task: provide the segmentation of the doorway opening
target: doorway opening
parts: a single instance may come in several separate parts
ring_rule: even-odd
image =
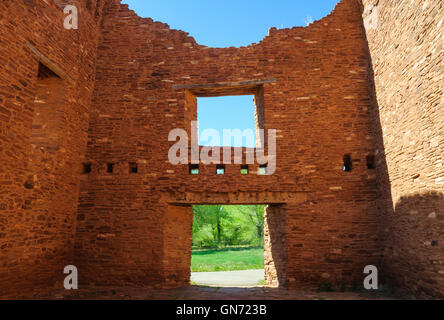
[[[191,270],[191,284],[222,287],[252,287],[265,285],[264,258],[264,215],[265,205],[194,205],[193,210],[193,224]]]
[[[285,287],[287,275],[286,266],[286,236],[287,232],[286,221],[286,204],[282,202],[258,206],[262,201],[249,202],[241,201],[242,196],[253,200],[253,195],[236,195],[235,201],[217,201],[217,198],[226,198],[226,194],[212,194],[212,198],[200,195],[202,202],[190,195],[188,199],[174,197],[174,201],[169,202],[164,220],[162,274],[164,285],[168,287],[176,287],[190,285],[197,285],[221,287]],[[221,283],[208,283],[208,278],[204,284],[201,280],[196,281],[195,275],[204,276],[201,272],[216,272],[243,271],[248,270],[260,270],[265,277],[249,284],[234,282],[229,283],[224,276]],[[256,209],[256,219],[253,215],[252,209]],[[220,205],[228,202],[231,205]],[[239,224],[238,220],[245,220]]]

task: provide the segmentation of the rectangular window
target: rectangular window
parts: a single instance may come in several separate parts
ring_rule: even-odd
[[[113,173],[114,169],[114,163],[108,163],[107,166],[107,172],[109,173]]]
[[[241,167],[241,175],[248,175],[249,173],[249,169],[248,165],[244,165],[242,166]]]
[[[205,97],[197,98],[197,113],[199,133],[199,145],[207,146],[244,147],[254,148],[256,139],[255,126],[255,108],[254,95],[241,95],[239,96]]]
[[[351,172],[353,168],[352,167],[352,162],[351,155],[344,155],[343,160],[344,164],[343,165],[343,171],[347,172]]]
[[[200,171],[199,170],[199,165],[197,164],[192,164],[190,165],[189,166],[189,173],[192,175],[198,175]]]
[[[264,165],[260,165],[258,174],[261,175],[266,175],[267,173],[267,166],[266,164]]]
[[[376,165],[375,164],[375,156],[373,155],[368,155],[366,158],[367,168],[370,169],[375,169]]]
[[[217,175],[224,175],[225,173],[225,165],[217,165],[216,167],[216,171]]]

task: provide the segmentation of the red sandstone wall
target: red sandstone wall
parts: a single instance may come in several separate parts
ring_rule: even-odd
[[[399,288],[418,296],[427,296],[444,297],[444,271],[443,267],[444,239],[444,116],[443,93],[443,29],[444,3],[438,0],[380,1],[364,0],[363,5],[377,5],[378,15],[378,27],[366,30],[374,73],[376,97],[375,130],[377,141],[378,181],[380,186],[378,207],[381,213],[382,236],[385,240],[384,247],[384,273],[395,288]]]
[[[36,0],[1,0],[0,5],[0,159],[2,164],[0,168],[0,297],[28,295],[36,290],[50,287],[59,279],[58,288],[63,284],[63,266],[72,263],[79,174],[81,159],[85,152],[91,94],[93,90],[94,68],[96,49],[96,22],[78,1],[74,2],[80,9],[79,30],[69,31],[63,28],[63,10],[50,1]],[[31,44],[71,79],[38,80],[39,58],[25,43]]]
[[[285,198],[286,206],[274,206],[286,215],[267,221],[270,239],[285,228],[284,248],[265,251],[276,260],[270,261],[270,281],[276,283],[276,275],[285,270],[281,280],[291,287],[326,284],[362,284],[362,269],[367,264],[380,265],[381,247],[385,254],[381,272],[394,286],[418,295],[443,297],[442,253],[443,249],[443,178],[442,45],[443,4],[439,1],[363,1],[378,5],[379,27],[366,33],[373,65],[369,67],[358,3],[353,0],[343,0],[331,15],[307,28],[272,30],[262,42],[247,47],[218,49],[200,46],[183,32],[169,29],[167,25],[140,18],[116,0],[92,2],[99,7],[81,8],[80,30],[64,31],[62,10],[54,5],[64,1],[8,1],[0,2],[0,215],[0,288],[2,297],[17,296],[48,287],[61,280],[63,266],[74,261],[79,268],[81,282],[90,284],[175,286],[185,284],[188,276],[191,214],[189,204],[208,202],[215,197],[229,203],[263,202],[276,203],[276,199]],[[188,176],[188,166],[172,166],[167,162],[169,130],[178,127],[189,129],[189,121],[196,117],[192,99],[183,89],[173,89],[176,84],[206,84],[266,79],[275,78],[277,82],[264,85],[264,126],[278,130],[277,171],[274,176],[240,175],[238,165],[228,166],[224,176],[215,176],[215,165],[203,166],[199,176]],[[71,79],[37,79],[39,58],[25,43],[30,43]],[[103,5],[106,13],[100,38],[97,80],[94,84],[97,26]],[[92,162],[92,173],[81,175],[81,190],[76,224],[75,217],[79,174],[82,162]],[[350,173],[341,172],[343,154],[352,154],[354,170]],[[365,159],[371,153],[376,153],[377,171],[367,169]],[[90,100],[93,93],[93,105],[89,125],[88,152],[84,160]],[[184,197],[185,192],[188,206],[171,206],[171,199]],[[306,195],[297,201],[285,196],[289,191]],[[131,162],[138,163],[138,173],[130,173]],[[374,70],[374,88],[368,81],[370,70]],[[115,163],[113,173],[106,173],[107,163]],[[76,225],[75,258],[72,253]]]
[[[367,169],[365,161],[367,155],[374,152],[374,142],[371,129],[368,61],[359,7],[355,0],[343,0],[332,14],[308,27],[279,30],[273,29],[263,41],[248,47],[219,49],[200,46],[184,32],[169,29],[167,25],[138,17],[124,5],[115,0],[105,10],[102,35],[100,40],[86,160],[92,162],[92,172],[82,177],[76,241],[76,260],[84,283],[156,285],[166,274],[163,263],[176,236],[167,231],[169,221],[162,193],[200,192],[203,200],[212,193],[260,192],[263,203],[270,201],[266,194],[297,191],[307,193],[310,200],[300,205],[290,203],[286,207],[286,275],[289,286],[311,285],[316,286],[323,282],[335,284],[361,284],[363,266],[379,262],[375,217],[376,177],[374,171]],[[215,165],[201,167],[201,175],[190,177],[186,165],[174,166],[168,162],[168,150],[172,144],[167,141],[169,131],[175,128],[189,128],[189,120],[195,118],[196,111],[187,103],[185,89],[174,89],[172,85],[189,84],[206,84],[266,79],[275,78],[277,82],[264,85],[264,121],[266,129],[277,129],[277,170],[274,176],[240,175],[239,165],[227,166],[225,176],[215,176]],[[352,154],[354,168],[353,172],[342,172],[344,154]],[[129,173],[129,162],[138,162],[138,173]],[[115,163],[115,171],[111,174],[106,172],[107,163]],[[177,260],[182,261],[186,251]],[[184,279],[178,279],[177,284],[183,283]]]
[[[162,278],[166,282],[158,283],[164,287],[169,287],[186,286],[190,284],[190,276],[191,272],[190,268],[191,260],[192,236],[193,218],[192,206],[184,206],[170,205],[167,209],[165,217],[164,239],[169,239],[169,241],[164,241],[164,252],[162,262],[163,271]]]
[[[264,268],[266,285],[274,287],[285,286],[286,276],[286,267],[285,269],[286,261],[285,251],[286,227],[285,211],[282,206],[274,205],[268,205],[265,209],[264,240]]]

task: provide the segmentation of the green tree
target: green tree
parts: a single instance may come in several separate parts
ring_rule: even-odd
[[[213,243],[217,246],[220,246],[223,232],[222,227],[222,223],[223,219],[227,216],[227,212],[224,210],[223,206],[215,205],[203,205],[201,206],[194,206],[193,209],[194,214],[193,229],[193,240],[197,236],[196,242],[207,243]],[[208,239],[208,232],[202,235],[202,230],[206,228],[208,231],[208,227],[210,227],[212,231],[212,239]]]
[[[194,217],[193,228],[193,245],[197,246],[214,247],[219,247],[223,243],[227,245],[263,245],[264,219],[264,205],[237,206],[203,205],[203,206],[193,206]]]
[[[237,240],[238,244],[259,245],[263,245],[264,227],[264,205],[239,205],[235,206],[227,206],[226,210],[229,211],[229,215],[232,219],[232,224],[231,229],[239,230],[241,234],[237,238],[233,238],[233,240]]]
[[[255,227],[256,228],[257,236],[258,238],[262,239],[264,235],[264,205],[251,205],[247,206],[240,206],[239,211],[249,217],[250,220]]]

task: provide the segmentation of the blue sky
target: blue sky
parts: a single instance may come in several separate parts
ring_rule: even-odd
[[[305,26],[310,22],[318,20],[331,12],[339,0],[208,0],[121,0],[140,16],[170,24],[170,28],[182,30],[189,33],[199,44],[214,47],[247,46],[261,41],[267,34],[270,27],[283,28],[289,28],[297,26]],[[207,128],[222,129],[244,129],[249,128],[254,129],[254,107],[251,96],[239,96],[241,97],[207,98],[198,99],[198,114],[200,131]]]
[[[221,145],[239,147],[243,146],[253,148],[255,145],[255,141],[254,132],[252,133],[253,140],[248,143],[246,138],[244,137],[241,145],[235,143],[233,138],[230,144],[223,144],[223,129],[239,129],[243,131],[246,129],[250,129],[253,131],[255,127],[255,118],[254,114],[255,110],[254,101],[253,102],[254,96],[229,96],[227,97],[203,98],[198,98],[198,113],[199,131],[200,145],[223,146]],[[218,131],[220,138],[219,145],[217,142],[209,140],[210,141],[203,141],[202,131],[206,129],[214,129]]]
[[[128,4],[139,16],[146,17],[169,24],[171,28],[185,31],[195,38],[199,44],[213,47],[246,46],[262,40],[267,34],[270,27],[283,28],[288,28],[296,26],[306,26],[309,20],[317,20],[327,15],[332,11],[338,0],[218,0],[122,0],[122,3]]]

